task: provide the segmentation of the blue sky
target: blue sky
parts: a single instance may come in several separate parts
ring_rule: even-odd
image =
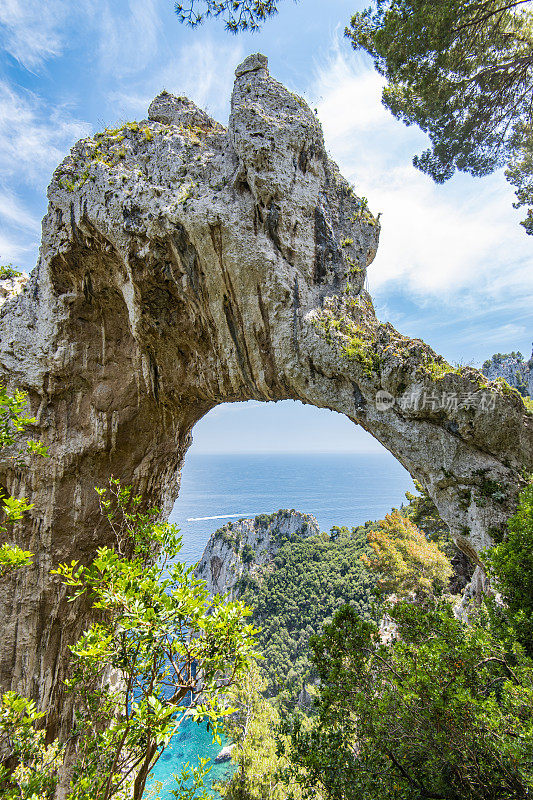
[[[257,34],[234,37],[224,31],[222,23],[211,21],[194,31],[179,25],[170,0],[1,0],[0,9],[0,263],[13,263],[28,271],[34,266],[39,245],[40,221],[46,209],[46,188],[53,169],[78,138],[117,122],[145,117],[148,103],[162,88],[188,96],[222,122],[227,120],[234,67],[250,52],[260,51],[268,55],[272,74],[317,107],[330,153],[375,213],[383,212],[380,250],[368,274],[379,317],[390,320],[402,333],[423,338],[451,361],[478,364],[495,351],[520,350],[529,356],[533,334],[533,240],[517,225],[521,213],[512,209],[513,193],[500,173],[480,180],[461,175],[440,187],[411,167],[411,156],[425,147],[424,134],[395,120],[380,104],[381,81],[368,59],[352,51],[342,33],[353,11],[368,4],[359,0],[280,0],[280,13]],[[366,450],[377,446],[346,420],[331,413],[290,403],[270,405],[250,404],[216,409],[196,427],[195,447],[200,450]]]

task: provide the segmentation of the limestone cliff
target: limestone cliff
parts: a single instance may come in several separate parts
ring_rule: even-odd
[[[281,510],[268,516],[264,514],[251,519],[242,519],[235,522],[230,522],[212,534],[205,548],[196,570],[196,575],[205,581],[211,594],[228,594],[232,597],[239,595],[235,588],[243,576],[256,574],[264,569],[272,560],[277,551],[283,543],[297,537],[305,537],[319,534],[320,530],[316,519],[311,515],[295,511]]]
[[[470,368],[453,369],[421,341],[402,336],[390,324],[378,322],[363,281],[378,246],[379,223],[327,155],[319,120],[306,103],[269,76],[266,57],[254,54],[237,69],[227,130],[185,99],[163,93],[151,104],[147,119],[79,141],[53,175],[38,264],[20,295],[4,303],[0,312],[0,380],[28,391],[30,411],[36,418],[33,434],[49,446],[49,461],[14,462],[6,452],[0,456],[0,486],[14,496],[26,496],[34,509],[12,534],[21,546],[35,553],[34,566],[2,581],[0,588],[0,684],[17,689],[53,710],[48,720],[50,730],[68,730],[72,712],[64,698],[62,682],[68,667],[68,647],[88,623],[88,609],[80,602],[69,605],[50,569],[63,560],[91,560],[98,545],[114,543],[113,535],[101,517],[94,488],[115,474],[167,514],[177,494],[180,471],[196,422],[218,404],[232,401],[294,399],[342,413],[376,437],[426,487],[460,547],[480,564],[479,553],[513,510],[524,468],[533,470],[533,421],[516,392]]]
[[[491,381],[499,377],[503,378],[509,385],[519,391],[521,395],[526,396],[533,397],[533,353],[527,362],[519,351],[505,354],[499,353],[495,354],[483,364],[482,369],[483,374]]]

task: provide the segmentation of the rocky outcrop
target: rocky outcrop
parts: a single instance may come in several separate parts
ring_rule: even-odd
[[[230,744],[223,747],[213,761],[216,763],[226,762],[231,760],[233,751],[235,747],[235,744]]]
[[[0,273],[0,306],[2,306],[7,300],[17,296],[21,292],[28,281],[28,277],[23,274],[16,274],[16,273],[11,276],[3,277]]]
[[[490,380],[494,380],[500,377],[504,379],[508,385],[519,391],[521,395],[526,396],[533,397],[533,352],[529,361],[525,361],[520,351],[505,354],[499,353],[495,354],[483,364],[482,369],[483,374]]]
[[[150,107],[149,119],[79,141],[53,175],[38,264],[21,294],[3,305],[0,317],[0,377],[9,387],[25,389],[36,420],[33,433],[50,447],[48,461],[15,462],[6,451],[0,455],[0,486],[14,496],[26,496],[35,507],[12,534],[22,547],[35,552],[34,567],[3,581],[0,587],[0,684],[18,689],[55,710],[47,721],[52,732],[69,727],[71,711],[64,701],[62,683],[68,664],[68,647],[90,619],[81,601],[70,605],[50,569],[62,560],[90,561],[98,545],[114,543],[113,535],[101,517],[94,488],[115,474],[167,514],[177,494],[180,471],[195,423],[217,404],[234,401],[295,399],[342,413],[376,437],[427,489],[460,547],[476,560],[514,507],[523,469],[533,469],[533,422],[517,393],[471,368],[453,369],[424,343],[401,335],[390,324],[378,322],[363,281],[378,245],[379,223],[327,155],[319,120],[305,102],[270,77],[265,56],[249,57],[237,70],[227,131],[188,101],[162,93]]]
[[[296,538],[318,535],[320,531],[317,520],[311,515],[291,510],[280,510],[270,515],[263,514],[251,519],[244,519],[228,523],[211,535],[196,569],[196,576],[205,581],[210,594],[227,594],[231,597],[238,597],[238,584],[244,576],[253,576],[260,572],[270,563],[282,544]]]

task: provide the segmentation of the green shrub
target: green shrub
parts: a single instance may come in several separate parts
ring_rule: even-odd
[[[11,265],[5,266],[0,266],[0,280],[5,279],[9,279],[22,276],[22,272],[13,269]]]
[[[317,717],[310,727],[302,726],[298,717],[283,728],[292,737],[291,766],[286,777],[301,784],[305,797],[334,800],[514,800],[530,798],[533,787],[533,734],[532,729],[533,665],[516,644],[510,649],[497,639],[482,618],[466,623],[456,618],[449,603],[431,601],[424,607],[406,602],[397,604],[391,612],[397,626],[397,637],[383,645],[377,627],[347,606],[337,613],[322,635],[310,640],[319,677]]]
[[[514,515],[509,519],[505,538],[491,549],[486,555],[486,562],[492,577],[507,607],[510,620],[528,654],[533,655],[533,479],[530,479],[529,485],[521,492],[517,509]]]

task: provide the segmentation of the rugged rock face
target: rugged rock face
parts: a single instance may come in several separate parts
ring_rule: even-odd
[[[499,377],[503,378],[509,385],[517,390],[524,396],[528,396],[533,397],[533,352],[529,361],[525,361],[520,352],[505,354],[498,353],[483,363],[482,372],[489,380],[493,380]]]
[[[270,77],[265,56],[250,56],[237,70],[228,131],[185,100],[163,93],[151,105],[148,119],[79,142],[53,175],[38,264],[19,297],[4,304],[0,318],[0,377],[9,386],[27,390],[36,433],[50,448],[50,459],[18,466],[3,452],[0,461],[0,487],[35,504],[31,516],[12,535],[21,545],[35,553],[35,566],[5,581],[0,588],[0,682],[59,709],[49,720],[50,729],[68,728],[70,712],[61,691],[69,645],[88,621],[84,606],[66,603],[63,591],[48,571],[63,559],[91,560],[97,545],[114,541],[100,514],[94,489],[115,474],[167,513],[176,496],[180,469],[195,423],[217,404],[230,401],[295,399],[343,413],[382,442],[427,489],[462,549],[475,559],[513,508],[524,468],[533,469],[533,417],[526,414],[519,394],[471,369],[454,370],[422,342],[401,336],[391,325],[378,322],[363,280],[376,251],[380,226],[326,154],[320,123],[305,102]]]
[[[281,510],[273,514],[257,516],[253,519],[244,519],[228,523],[211,535],[196,569],[197,577],[205,580],[211,595],[228,593],[232,597],[237,595],[235,587],[244,575],[253,575],[268,564],[282,544],[294,537],[305,537],[319,534],[320,530],[316,519],[311,515],[295,511]]]
[[[28,280],[26,275],[21,274],[10,277],[0,277],[0,306],[2,306],[7,300],[16,296],[22,291]]]

